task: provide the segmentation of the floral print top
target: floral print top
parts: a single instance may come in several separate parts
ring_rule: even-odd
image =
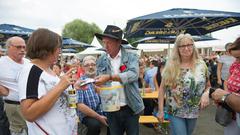
[[[206,86],[208,75],[207,67],[204,61],[200,60],[199,60],[196,65],[194,74],[189,68],[181,68],[180,75],[177,79],[177,85],[175,89],[171,89],[170,87],[165,86],[165,90],[167,98],[166,99],[166,103],[168,110],[169,114],[183,118],[197,118],[199,114],[199,103]]]

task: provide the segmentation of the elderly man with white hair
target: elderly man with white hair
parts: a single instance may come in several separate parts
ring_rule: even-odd
[[[9,38],[6,42],[7,50],[7,56],[4,56],[0,58],[0,65],[1,69],[0,76],[0,96],[5,96],[4,98],[5,106],[5,110],[10,123],[10,130],[12,135],[26,135],[27,133],[27,126],[25,121],[20,111],[19,93],[18,84],[18,74],[21,70],[24,65],[25,64],[29,62],[30,61],[24,58],[26,45],[24,39],[20,38],[22,37],[13,37]]]
[[[81,87],[79,86],[80,82],[83,82],[90,78],[92,79],[95,78],[96,74],[96,58],[92,56],[86,56],[85,58],[84,56],[83,62],[82,62],[85,73],[86,74],[82,75],[75,85],[75,87],[78,91],[77,90],[78,100],[77,107],[79,111],[79,115],[81,122],[82,123],[88,128],[87,135],[98,135],[100,134],[100,130],[102,126],[103,125],[107,126],[107,119],[103,114],[103,112],[100,106],[101,106],[100,96],[95,92],[95,87],[93,83],[88,83],[88,84]],[[110,132],[106,133],[109,134],[109,133]]]

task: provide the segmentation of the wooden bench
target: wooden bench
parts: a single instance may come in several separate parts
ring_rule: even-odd
[[[140,116],[139,121],[139,123],[159,123],[158,119],[154,116],[148,115],[150,116]],[[165,119],[163,123],[170,123],[170,121],[166,120]]]

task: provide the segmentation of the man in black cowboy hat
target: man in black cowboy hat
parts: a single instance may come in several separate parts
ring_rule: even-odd
[[[100,56],[97,62],[97,74],[99,75],[96,79],[96,85],[99,86],[103,85],[118,86],[120,85],[124,87],[118,91],[120,96],[119,100],[120,102],[120,109],[113,112],[107,112],[107,117],[111,134],[116,135],[123,135],[125,131],[129,135],[139,135],[139,125],[138,121],[139,119],[139,115],[144,109],[143,102],[138,89],[138,78],[139,68],[138,57],[133,53],[129,52],[122,47],[122,44],[127,44],[128,42],[122,39],[123,32],[118,26],[108,25],[105,30],[103,34],[96,33],[95,36],[100,39],[103,43],[107,53]]]

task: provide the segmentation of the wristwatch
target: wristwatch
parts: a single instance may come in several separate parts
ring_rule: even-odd
[[[229,93],[224,95],[223,95],[221,99],[222,104],[223,103],[227,103],[225,102],[226,100],[226,98],[231,94]]]

